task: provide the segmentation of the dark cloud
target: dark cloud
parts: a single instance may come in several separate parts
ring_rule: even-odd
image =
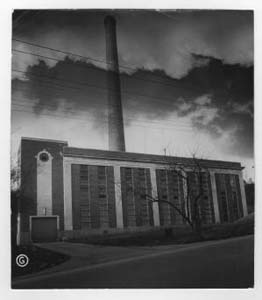
[[[195,128],[210,135],[214,139],[218,139],[225,133],[230,134],[230,143],[223,145],[224,151],[246,157],[253,157],[253,17],[253,11],[197,10],[156,11],[140,10],[125,11],[87,10],[34,10],[30,11],[15,11],[13,15],[13,37],[34,43],[79,54],[92,59],[81,60],[75,56],[66,57],[58,52],[27,45],[13,40],[13,48],[57,59],[58,61],[43,58],[40,62],[34,56],[13,51],[13,73],[12,94],[14,103],[24,110],[31,106],[36,115],[55,113],[82,119],[85,113],[94,118],[97,128],[101,121],[106,121],[107,109],[107,101],[105,51],[105,43],[103,19],[108,13],[114,14],[117,20],[117,38],[121,76],[122,94],[125,119],[130,121],[142,118],[162,121],[175,117],[189,120]]]
[[[142,117],[151,120],[163,120],[174,113],[181,117],[188,117],[197,128],[208,133],[214,138],[227,131],[232,132],[232,145],[224,145],[225,150],[247,157],[253,157],[253,67],[236,64],[226,64],[222,61],[211,57],[205,57],[197,55],[192,55],[192,59],[196,62],[195,67],[180,79],[175,79],[169,76],[162,70],[149,71],[144,69],[139,69],[131,74],[121,74],[122,93],[124,112],[126,120]],[[105,120],[107,111],[107,101],[106,74],[105,70],[86,62],[66,58],[50,67],[44,61],[40,61],[35,65],[28,67],[25,74],[26,80],[14,79],[12,85],[15,102],[19,101],[18,96],[22,99],[28,99],[33,106],[36,114],[40,114],[45,110],[66,113],[82,114],[86,111],[92,114],[96,120],[97,126],[101,120]],[[200,60],[206,62],[202,64],[196,63]]]
[[[199,10],[183,10],[162,12],[143,10],[124,11],[88,10],[44,10],[27,12],[17,23],[14,29],[14,36],[31,41],[98,59],[105,59],[105,44],[103,20],[106,14],[110,13],[114,14],[117,20],[117,24],[119,59],[121,65],[130,65],[136,68],[144,68],[148,70],[164,70],[166,74],[178,79],[183,77],[196,66],[196,61],[190,54],[194,53],[205,56],[210,56],[221,60],[228,64],[253,65],[253,11]],[[104,64],[96,64],[100,67],[106,68]],[[17,41],[15,47],[21,46]],[[121,71],[129,71],[124,67]],[[13,18],[17,18],[18,11]]]

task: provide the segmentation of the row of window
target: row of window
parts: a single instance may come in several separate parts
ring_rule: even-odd
[[[198,211],[203,223],[208,224],[214,222],[214,211],[211,187],[210,177],[208,173],[202,172],[200,175],[193,172],[187,172],[189,188],[186,188],[185,180],[181,174],[176,171],[160,169],[156,170],[157,190],[158,194],[156,200],[159,200],[159,207],[160,225],[183,225],[185,221],[181,214],[191,217],[196,213],[194,203],[195,199],[200,198],[199,202]],[[113,167],[78,165],[74,165],[75,173],[71,176],[78,176],[73,189],[76,210],[78,219],[76,228],[116,227],[115,202],[115,187]],[[150,170],[145,168],[129,168],[121,167],[121,185],[119,185],[122,197],[123,219],[125,227],[142,226],[153,226],[152,192],[150,176]],[[218,196],[220,217],[222,222],[226,222],[233,221],[242,216],[243,212],[240,193],[238,176],[234,175],[216,174],[216,180]],[[190,200],[189,206],[186,202],[188,196]],[[201,181],[201,188],[199,184]]]
[[[215,174],[216,182],[217,192],[220,215],[220,222],[232,222],[242,217],[243,215],[243,209],[241,196],[240,189],[239,178],[237,175],[227,174]]]

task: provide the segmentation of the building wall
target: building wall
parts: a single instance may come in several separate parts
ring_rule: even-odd
[[[95,228],[112,228],[116,227],[115,198],[114,179],[113,166],[99,166],[72,164],[72,204],[73,230],[83,230]]]
[[[123,180],[123,173],[125,168],[140,169],[148,169],[147,174],[147,182],[148,192],[152,193],[156,193],[156,182],[153,180],[152,182],[152,175],[157,165],[152,163],[143,163],[132,161],[123,161],[103,159],[85,158],[79,156],[77,157],[64,157],[64,179],[65,177],[64,192],[65,226],[65,230],[69,231],[73,229],[72,222],[73,217],[72,214],[72,197],[71,166],[75,164],[80,165],[107,166],[113,167],[114,172],[114,179],[115,201],[116,223],[116,228],[121,229],[128,228],[126,220],[124,221],[125,202],[124,198],[125,198],[124,192],[126,188],[122,186]],[[149,223],[155,225],[159,224],[158,215],[158,203],[154,203],[152,206],[152,214],[153,216],[149,218]],[[131,188],[134,190],[136,189],[135,185]],[[133,223],[138,221],[134,220],[133,219]],[[163,168],[167,166],[163,166]]]
[[[152,160],[148,160],[147,154],[143,156],[144,161],[135,161],[135,154],[127,155],[128,160],[124,159],[123,153],[120,154],[121,159],[116,159],[118,153],[102,151],[92,157],[83,157],[80,150],[77,155],[69,156],[64,152],[69,150],[65,142],[42,140],[23,139],[21,143],[21,185],[23,197],[21,204],[21,232],[29,232],[29,217],[41,214],[39,204],[44,198],[41,192],[41,180],[44,180],[45,176],[39,176],[39,170],[47,165],[43,162],[39,165],[38,161],[40,153],[46,151],[53,158],[49,163],[51,167],[51,172],[47,172],[51,185],[50,193],[52,208],[45,213],[59,216],[60,230],[68,232],[78,231],[112,230],[124,230],[132,228],[149,228],[155,226],[163,226],[184,225],[185,221],[179,213],[168,204],[160,202],[151,202],[150,197],[161,200],[169,201],[183,213],[194,214],[194,205],[186,207],[185,200],[188,195],[192,200],[200,193],[198,178],[190,167],[180,173],[171,169],[162,157],[163,163],[159,162],[161,157],[152,156]],[[220,162],[225,168],[207,168],[205,172],[201,172],[201,184],[203,195],[200,205],[200,214],[204,224],[224,222],[231,222],[247,214],[246,203],[241,170],[236,163],[229,163],[228,167],[236,165],[236,169],[226,169],[226,162]],[[185,185],[189,184],[189,190]],[[211,161],[213,167],[215,162]],[[91,155],[94,150],[90,150]]]
[[[168,201],[178,208],[185,215],[185,199],[183,183],[183,178],[181,172],[177,173],[177,172],[171,170],[161,169],[157,169],[156,172],[158,195],[159,199]],[[173,208],[167,203],[159,202],[160,225],[180,225],[185,224],[184,220],[181,215]]]
[[[20,203],[21,220],[20,229],[22,235],[29,232],[29,217],[37,215],[37,208],[38,204],[37,201],[38,197],[37,188],[37,172],[38,168],[37,161],[37,156],[41,151],[46,150],[53,157],[52,162],[51,180],[52,186],[51,190],[52,204],[51,211],[47,211],[47,214],[60,215],[60,227],[63,231],[64,226],[63,183],[63,147],[67,145],[67,143],[36,139],[38,140],[22,138],[21,143],[21,193],[22,195]],[[29,237],[25,237],[26,240]]]
[[[188,172],[189,186],[189,190],[191,201],[190,200],[191,205],[190,208],[191,214],[194,214],[194,203],[199,195],[201,194],[202,195],[200,201],[199,199],[200,211],[200,216],[203,223],[204,224],[210,224],[215,223],[215,216],[213,200],[212,193],[210,175],[208,172],[202,172],[198,173],[192,172]]]
[[[147,168],[133,168],[121,167],[121,187],[122,197],[123,217],[124,227],[149,226],[153,226],[153,217],[152,202],[148,198],[151,194],[150,170]]]
[[[240,188],[239,176],[235,174],[225,174],[216,174],[216,181],[218,200],[220,216],[221,223],[228,222],[232,222],[242,217],[243,217],[243,207]]]
[[[188,192],[185,186],[185,180],[175,172],[167,169],[167,165],[163,164],[135,162],[136,161],[126,161],[78,157],[64,157],[65,174],[72,164],[84,164],[102,166],[111,166],[114,170],[115,207],[116,211],[116,228],[128,228],[148,226],[158,226],[181,225],[185,224],[183,219],[180,214],[173,209],[167,204],[161,203],[152,203],[145,201],[143,194],[146,193],[150,196],[154,194],[154,196],[171,202],[185,212],[184,198]],[[203,172],[201,177],[204,197],[201,201],[201,215],[202,219],[205,224],[220,223],[219,194],[216,184],[216,175],[221,173],[230,174],[239,178],[239,185],[244,182],[240,176],[241,171],[237,170],[223,169],[208,169],[207,172]],[[189,179],[190,191],[191,197],[195,197],[199,193],[198,189],[199,185],[193,175],[189,168],[186,175]],[[65,204],[70,210],[71,199],[70,186],[66,185],[65,198]],[[70,223],[70,212],[69,214],[67,230],[71,230]],[[240,199],[244,204],[245,201],[240,188]],[[190,206],[189,208],[190,214],[194,207]],[[70,177],[72,175],[68,174],[64,177]],[[116,178],[119,171],[119,179]]]

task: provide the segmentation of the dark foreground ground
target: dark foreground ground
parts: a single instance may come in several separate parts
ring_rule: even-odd
[[[51,268],[64,262],[70,259],[70,256],[60,253],[32,245],[26,246],[19,246],[21,247],[13,246],[12,249],[12,257],[11,270],[12,270],[11,274],[13,278],[38,272],[48,268]],[[25,254],[30,260],[26,267],[19,267],[16,262],[16,257],[21,254]]]
[[[52,288],[244,288],[253,287],[254,281],[254,239],[253,235],[243,237],[194,244],[182,249],[176,249],[157,253],[145,256],[118,260],[80,268],[74,270],[36,276],[30,278],[13,281],[12,287],[16,289],[24,289],[28,288],[35,289],[39,288],[43,289]]]
[[[53,271],[64,269],[65,264],[61,267],[56,268],[61,264],[70,260],[70,264],[66,264],[67,269],[79,264],[84,257],[83,262],[85,266],[107,260],[114,260],[129,256],[141,254],[146,247],[156,247],[166,245],[170,245],[185,246],[189,243],[195,243],[208,241],[225,239],[235,237],[249,235],[254,233],[254,214],[251,214],[246,217],[234,223],[226,224],[211,225],[203,227],[203,239],[200,240],[199,236],[195,234],[188,228],[178,228],[156,229],[149,231],[137,233],[133,232],[121,234],[110,235],[108,234],[96,236],[89,236],[68,241],[72,243],[75,247],[64,244],[45,245],[39,244],[40,247],[33,245],[18,247],[12,247],[12,279],[22,276],[40,272],[51,268]],[[29,264],[23,268],[17,266],[15,259],[21,253],[26,254],[30,259]],[[85,247],[88,245],[96,245],[95,248]],[[127,249],[120,249],[124,247]],[[149,248],[147,252],[151,251]]]

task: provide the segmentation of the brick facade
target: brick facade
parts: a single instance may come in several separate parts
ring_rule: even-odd
[[[192,159],[110,151],[72,148],[68,147],[66,142],[23,138],[21,142],[21,189],[23,197],[21,203],[21,232],[29,232],[29,217],[37,215],[37,177],[38,168],[36,156],[43,150],[47,151],[52,157],[52,215],[59,215],[60,231],[66,233],[70,232],[114,230],[123,230],[133,228],[150,228],[154,226],[178,226],[185,225],[185,221],[179,213],[169,205],[161,202],[152,204],[150,197],[154,195],[159,200],[169,201],[184,213],[192,214],[194,209],[192,205],[188,207],[184,204],[188,193],[192,200],[199,192],[199,179],[192,170],[193,163]],[[210,224],[216,222],[231,222],[247,214],[246,209],[245,196],[243,192],[243,180],[241,174],[241,167],[240,163],[206,160],[200,160],[206,171],[201,173],[202,194],[200,204],[200,215],[204,224]],[[183,175],[169,167],[177,163],[184,166],[188,171]],[[188,178],[186,187],[185,174]]]
[[[116,227],[115,203],[113,175],[113,167],[99,166],[86,165],[72,164],[72,199],[73,221],[73,230],[83,230],[97,228],[112,228]]]
[[[222,223],[227,222],[232,222],[242,217],[243,217],[243,208],[240,191],[239,177],[237,175],[225,174],[216,174],[216,182],[218,193],[218,197],[219,209]]]
[[[210,175],[206,172],[201,172],[200,174],[196,174],[192,172],[188,172],[189,180],[189,187],[190,197],[192,198],[191,205],[190,210],[191,208],[191,213],[194,213],[194,206],[193,204],[196,198],[200,193],[201,195],[199,199],[200,209],[200,216],[202,220],[203,224],[211,224],[215,222],[214,211],[213,201],[212,197],[211,186]],[[200,191],[200,183],[202,187],[202,191]]]
[[[52,214],[60,216],[60,229],[63,230],[64,226],[63,194],[63,147],[68,144],[65,142],[57,142],[53,141],[23,138],[21,141],[21,145],[20,149],[21,153],[21,190],[22,196],[20,204],[21,220],[21,232],[29,232],[29,216],[35,216],[37,213],[37,162],[36,157],[38,153],[45,149],[47,151],[53,156],[52,165]]]
[[[180,174],[171,170],[157,169],[156,172],[157,179],[158,197],[161,200],[166,200],[170,202],[174,205],[185,214],[185,208],[184,193],[182,177]],[[168,204],[159,202],[159,206],[160,220],[160,225],[181,225],[185,223],[181,215]]]
[[[151,194],[150,176],[149,169],[141,168],[121,168],[121,179],[122,201],[123,213],[124,227],[128,227],[153,226],[153,220],[152,203],[146,197],[146,195]]]

